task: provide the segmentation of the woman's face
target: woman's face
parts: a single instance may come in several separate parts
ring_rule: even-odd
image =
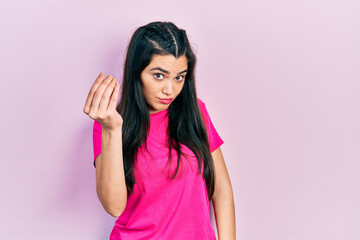
[[[169,54],[170,55],[153,55],[151,60],[148,66],[142,71],[141,76],[142,87],[143,93],[147,103],[150,114],[158,112],[167,109],[171,103],[178,95],[181,91],[183,87],[185,81],[185,77],[187,70],[187,59],[185,55],[180,56],[179,58],[175,58],[174,56]]]

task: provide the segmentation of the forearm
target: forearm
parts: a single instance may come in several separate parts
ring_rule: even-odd
[[[236,240],[236,233],[235,212],[235,208],[234,203],[233,192],[231,186],[225,189],[218,190],[217,194],[212,198],[214,209],[219,240]]]
[[[125,208],[127,199],[127,191],[124,173],[122,146],[122,129],[120,128],[115,131],[109,131],[103,128],[102,135],[102,150],[100,155],[100,159],[96,159],[96,188],[98,197],[104,208],[108,213],[114,217],[118,217],[122,213]]]

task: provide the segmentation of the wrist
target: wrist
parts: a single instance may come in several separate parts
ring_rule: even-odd
[[[104,127],[102,128],[102,132],[106,133],[107,134],[114,135],[118,134],[122,134],[122,125],[121,125],[119,126],[118,126],[114,128],[108,128]]]

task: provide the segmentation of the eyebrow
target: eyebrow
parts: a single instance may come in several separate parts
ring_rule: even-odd
[[[161,71],[167,74],[169,74],[169,72],[168,71],[158,67],[156,68],[149,69],[151,70],[149,71],[157,70]],[[179,72],[178,75],[183,73],[187,72],[187,68],[186,70]]]

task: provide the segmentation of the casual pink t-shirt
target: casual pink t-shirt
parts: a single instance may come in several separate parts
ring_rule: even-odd
[[[134,166],[134,175],[136,184],[134,184],[134,192],[128,195],[126,207],[124,211],[116,221],[110,236],[110,240],[126,240],[130,239],[143,240],[149,240],[153,239],[160,240],[178,240],[203,240],[212,240],[216,239],[210,220],[209,209],[209,204],[205,180],[202,178],[203,162],[201,168],[201,174],[198,174],[198,165],[196,157],[190,149],[181,144],[182,151],[189,156],[185,159],[182,155],[178,173],[172,181],[168,176],[169,172],[168,157],[168,149],[166,146],[166,132],[168,120],[168,109],[150,115],[150,131],[147,140],[147,146],[154,158],[149,155],[143,145],[140,147],[137,161]],[[198,98],[199,105],[204,121],[208,135],[210,144],[211,153],[224,143],[217,132],[211,120],[204,103]],[[102,126],[94,120],[93,132],[94,164],[96,158],[101,152],[101,134]],[[172,175],[177,163],[177,154],[173,149],[172,156],[170,175]]]

